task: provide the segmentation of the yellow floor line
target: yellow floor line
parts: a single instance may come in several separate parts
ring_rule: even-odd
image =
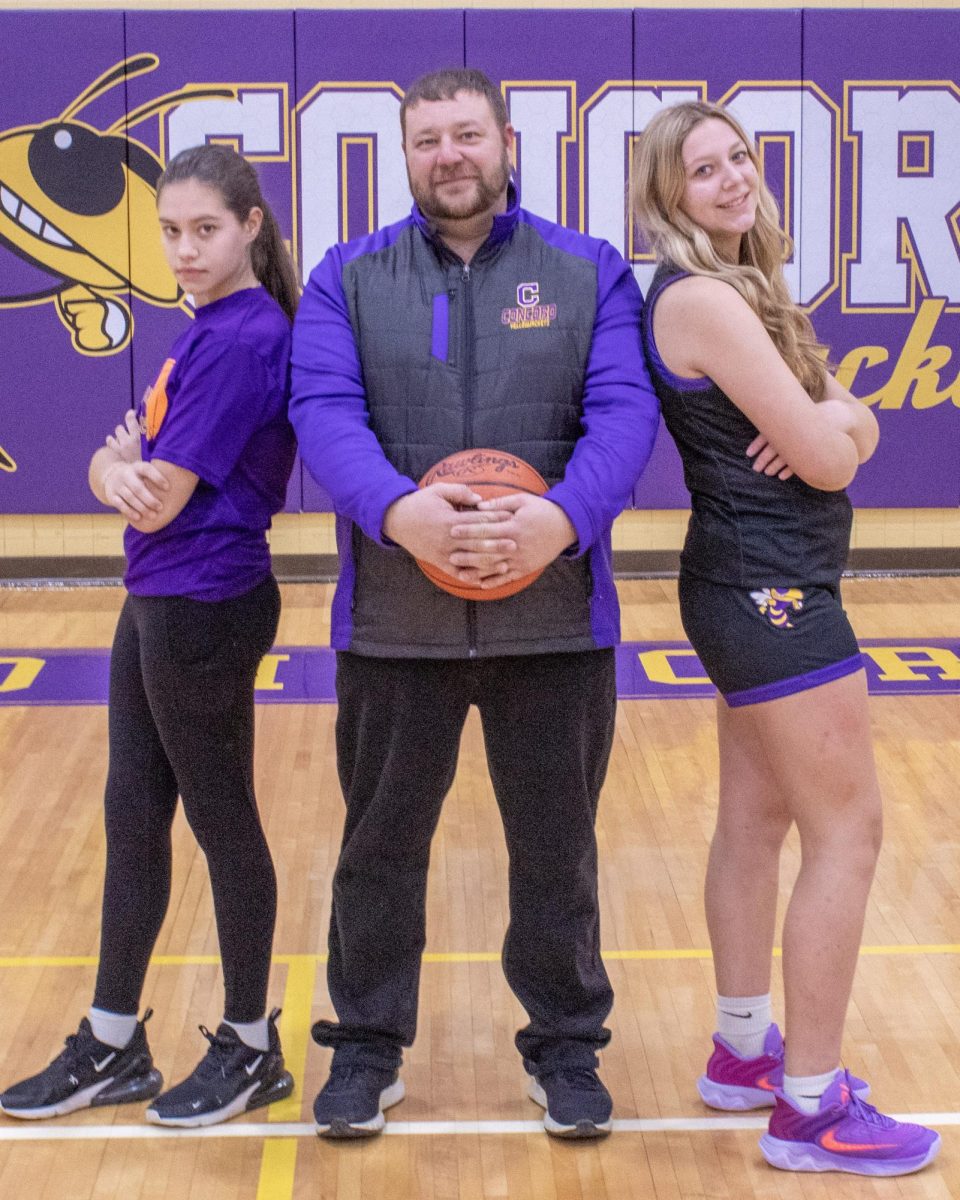
[[[298,1142],[296,1138],[283,1137],[275,1140],[268,1138],[264,1144],[256,1200],[289,1200],[293,1197]]]
[[[947,955],[960,953],[960,944],[939,944],[919,945],[902,944],[896,945],[862,946],[859,954],[869,956],[894,955],[925,955]]]
[[[666,961],[688,959],[708,960],[713,956],[708,948],[681,948],[675,949],[622,950],[602,951],[602,957],[608,961]],[[861,946],[861,956],[893,956],[960,955],[960,943],[943,944],[902,944]],[[59,967],[95,967],[99,960],[94,956],[0,956],[0,968]],[[500,961],[500,952],[456,952],[450,953],[428,952],[423,955],[423,964],[479,963]],[[280,954],[273,957],[274,964],[286,964],[292,970],[301,969],[312,978],[316,967],[327,962],[327,954]],[[218,955],[161,955],[150,959],[153,966],[218,965],[220,960]],[[780,947],[775,947],[773,952],[778,958],[783,953]]]
[[[279,1026],[279,1031],[286,1066],[294,1078],[294,1090],[291,1096],[270,1106],[266,1117],[270,1123],[299,1121],[303,1097],[303,1086],[316,972],[316,956],[292,957],[293,961],[288,961],[286,983]],[[298,1145],[298,1139],[287,1137],[264,1142],[256,1200],[291,1200],[294,1188]]]
[[[303,1085],[307,1053],[310,1042],[311,1016],[316,976],[315,956],[305,956],[304,960],[289,963],[279,1028],[287,1068],[294,1077],[295,1088],[292,1096],[269,1107],[268,1116],[269,1121],[300,1121],[303,1098]]]

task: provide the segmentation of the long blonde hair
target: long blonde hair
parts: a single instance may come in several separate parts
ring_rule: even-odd
[[[777,204],[763,180],[761,167],[753,142],[731,114],[719,106],[701,102],[688,102],[666,107],[653,117],[641,135],[631,187],[634,216],[660,261],[670,261],[682,270],[723,280],[735,288],[757,314],[787,365],[814,401],[823,397],[826,378],[826,348],[818,342],[809,318],[793,302],[784,277],[783,263],[792,251],[792,241],[780,228]],[[718,255],[708,234],[684,213],[680,207],[686,184],[681,147],[691,131],[704,120],[720,119],[742,139],[760,180],[755,224],[741,239],[739,263],[732,264]]]

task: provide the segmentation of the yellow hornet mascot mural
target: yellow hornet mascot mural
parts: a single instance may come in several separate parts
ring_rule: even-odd
[[[132,111],[103,131],[76,119],[76,114],[104,92],[160,65],[155,54],[130,57],[102,74],[55,119],[35,126],[23,126],[0,134],[0,243],[53,278],[49,291],[23,296],[0,296],[0,308],[52,302],[78,353],[95,356],[115,354],[129,343],[133,322],[129,303],[122,297],[131,295],[156,306],[175,307],[182,297],[164,259],[156,232],[155,187],[164,165],[149,148],[124,134],[127,129],[185,100],[236,96],[229,88],[188,88],[160,97]],[[0,451],[0,470],[16,469],[2,462],[8,457]]]

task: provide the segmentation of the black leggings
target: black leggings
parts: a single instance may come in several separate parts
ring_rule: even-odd
[[[127,1014],[138,1012],[146,970],[168,906],[171,876],[171,829],[179,792],[188,822],[208,861],[224,975],[226,1019],[239,1022],[257,1021],[264,1013],[276,910],[276,876],[260,820],[253,786],[254,682],[259,661],[274,642],[281,605],[276,581],[271,576],[249,592],[228,601],[202,602],[180,597],[127,597],[117,625],[111,658],[109,712],[109,771],[105,796],[107,851],[99,968],[93,1004],[108,1011]]]

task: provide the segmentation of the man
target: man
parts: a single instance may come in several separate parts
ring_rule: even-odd
[[[611,569],[610,529],[650,454],[659,416],[638,343],[641,296],[629,268],[613,248],[520,210],[509,172],[514,138],[501,94],[481,72],[459,69],[438,72],[414,82],[401,105],[401,131],[414,207],[410,217],[371,236],[331,249],[309,279],[295,328],[292,415],[306,466],[334,499],[341,567],[332,613],[332,643],[337,652],[337,754],[347,814],[334,881],[327,982],[339,1022],[317,1022],[313,1038],[334,1050],[331,1072],[313,1107],[319,1134],[353,1138],[382,1130],[384,1109],[402,1099],[401,1049],[414,1041],[430,842],[454,774],[461,729],[471,702],[479,708],[493,783],[509,849],[511,918],[503,949],[505,976],[530,1018],[516,1040],[548,1133],[585,1138],[610,1131],[611,1100],[595,1071],[613,995],[600,957],[594,817],[612,742],[615,705],[614,651],[620,620]],[[418,491],[416,481],[444,455],[471,446],[502,449],[529,461],[551,485],[545,497],[510,497],[483,508],[465,485],[437,484]],[[547,567],[536,582],[513,597],[481,603],[457,599],[433,586],[414,561],[425,560],[465,580],[493,586]]]

